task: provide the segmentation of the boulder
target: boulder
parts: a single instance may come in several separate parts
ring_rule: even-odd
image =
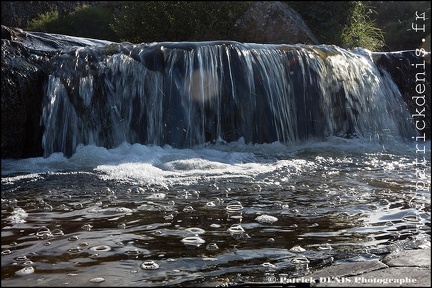
[[[1,56],[1,140],[2,158],[23,158],[27,157],[40,156],[42,152],[41,139],[43,131],[40,125],[41,105],[43,97],[43,87],[48,76],[47,72],[47,64],[51,53],[47,53],[29,49],[22,41],[26,34],[23,30],[16,28],[10,28],[2,25]]]
[[[233,36],[236,41],[254,43],[292,44],[302,43],[303,44],[320,44],[317,40],[300,15],[286,4],[279,1],[260,1],[252,4],[250,8],[246,11],[242,17],[235,22],[233,29]]]

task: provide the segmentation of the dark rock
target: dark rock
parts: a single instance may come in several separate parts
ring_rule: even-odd
[[[395,83],[398,87],[407,106],[413,116],[414,121],[420,121],[417,126],[424,129],[418,129],[419,134],[427,139],[431,139],[431,84],[430,79],[431,71],[430,52],[426,52],[418,49],[419,50],[413,50],[393,52],[379,52],[373,53],[373,59],[376,65],[388,72]],[[420,97],[425,100],[423,103],[415,97]],[[425,126],[422,124],[424,120]]]
[[[333,266],[326,267],[307,276],[308,278],[317,279],[317,282],[324,282],[318,280],[321,279],[329,280],[330,277],[336,278],[340,278],[357,275],[376,270],[386,268],[388,268],[388,266],[379,261],[366,261],[362,262],[350,262],[332,265]]]
[[[286,4],[279,1],[260,1],[254,3],[245,13],[241,18],[237,20],[233,28],[233,38],[240,42],[259,43],[290,44],[304,43],[302,44],[318,44],[317,40],[300,15]]]
[[[400,251],[392,253],[386,256],[382,261],[389,266],[402,267],[430,267],[430,262],[431,248],[425,249],[420,249]]]
[[[1,88],[2,92],[1,99],[1,140],[2,158],[20,158],[41,155],[42,149],[40,145],[35,145],[35,143],[41,143],[41,128],[39,125],[41,111],[40,110],[43,93],[42,87],[47,75],[43,72],[42,66],[36,62],[42,58],[32,53],[20,43],[13,42],[3,39],[1,41],[2,56],[1,77]]]

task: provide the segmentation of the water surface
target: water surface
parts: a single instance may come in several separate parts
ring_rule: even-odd
[[[2,286],[178,286],[223,285],[229,282],[250,281],[266,281],[270,275],[286,275],[291,278],[303,276],[318,268],[342,261],[363,261],[379,259],[391,251],[430,246],[430,142],[427,146],[425,174],[418,174],[420,156],[413,143],[374,144],[369,141],[332,137],[323,142],[313,141],[293,147],[276,142],[269,144],[245,144],[242,140],[232,143],[208,144],[188,149],[124,143],[112,150],[92,145],[78,146],[76,153],[69,158],[58,152],[46,157],[2,161]],[[416,184],[425,183],[426,188],[416,190]]]

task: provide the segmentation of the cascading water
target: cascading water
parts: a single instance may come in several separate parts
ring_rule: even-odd
[[[247,44],[226,41],[182,43],[170,42],[132,45],[127,43],[71,48],[52,59],[54,69],[49,78],[44,101],[41,123],[45,128],[42,143],[45,157],[57,151],[69,156],[74,153],[78,145],[93,144],[111,149],[124,142],[172,146],[181,148],[213,142],[231,142],[243,138],[246,143],[268,143],[279,141],[288,145],[295,145],[309,139],[324,139],[329,136],[356,137],[379,142],[395,139],[408,139],[416,133],[408,111],[397,87],[386,72],[377,68],[368,54],[361,50],[347,51],[335,46],[326,46]]]

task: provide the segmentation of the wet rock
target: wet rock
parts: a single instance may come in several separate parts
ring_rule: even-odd
[[[344,278],[339,278],[341,279],[316,284],[312,287],[430,287],[431,283],[430,276],[430,268],[397,267],[390,267],[392,268],[378,270],[356,276]]]
[[[328,277],[329,278],[341,278],[355,275],[359,275],[368,272],[384,268],[388,268],[388,266],[379,261],[374,261],[354,262],[337,264],[327,267],[323,268],[322,270],[316,271],[307,276],[317,280],[317,282],[322,282],[326,280],[329,281]]]
[[[8,157],[15,158],[19,158],[40,155],[42,148],[33,143],[40,143],[42,132],[39,124],[40,114],[40,110],[34,107],[41,107],[43,82],[44,82],[46,75],[43,71],[43,64],[37,63],[41,58],[34,54],[21,44],[7,39],[1,39],[2,56],[1,77],[1,88],[2,92],[1,99],[1,140],[2,158]],[[2,37],[5,33],[3,31],[10,31],[9,39],[14,37],[13,31],[2,28]]]
[[[236,40],[241,42],[260,43],[291,44],[303,43],[304,44],[318,44],[317,40],[300,15],[286,4],[279,1],[260,1],[254,3],[245,13],[241,18],[237,20],[233,28],[233,36]]]
[[[431,248],[427,249],[408,250],[392,253],[386,256],[382,261],[389,266],[394,267],[429,267],[431,259],[430,257],[431,253]]]
[[[431,91],[431,84],[430,79],[431,69],[430,52],[418,50],[411,50],[407,51],[402,51],[386,53],[374,52],[373,60],[377,66],[387,71],[399,89],[405,102],[410,112],[414,115],[415,120],[421,121],[425,120],[425,127],[419,131],[421,134],[425,133],[426,139],[431,139],[431,103],[430,99]],[[421,101],[423,96],[426,101]],[[418,127],[423,128],[422,124]],[[418,99],[412,97],[419,97]]]

